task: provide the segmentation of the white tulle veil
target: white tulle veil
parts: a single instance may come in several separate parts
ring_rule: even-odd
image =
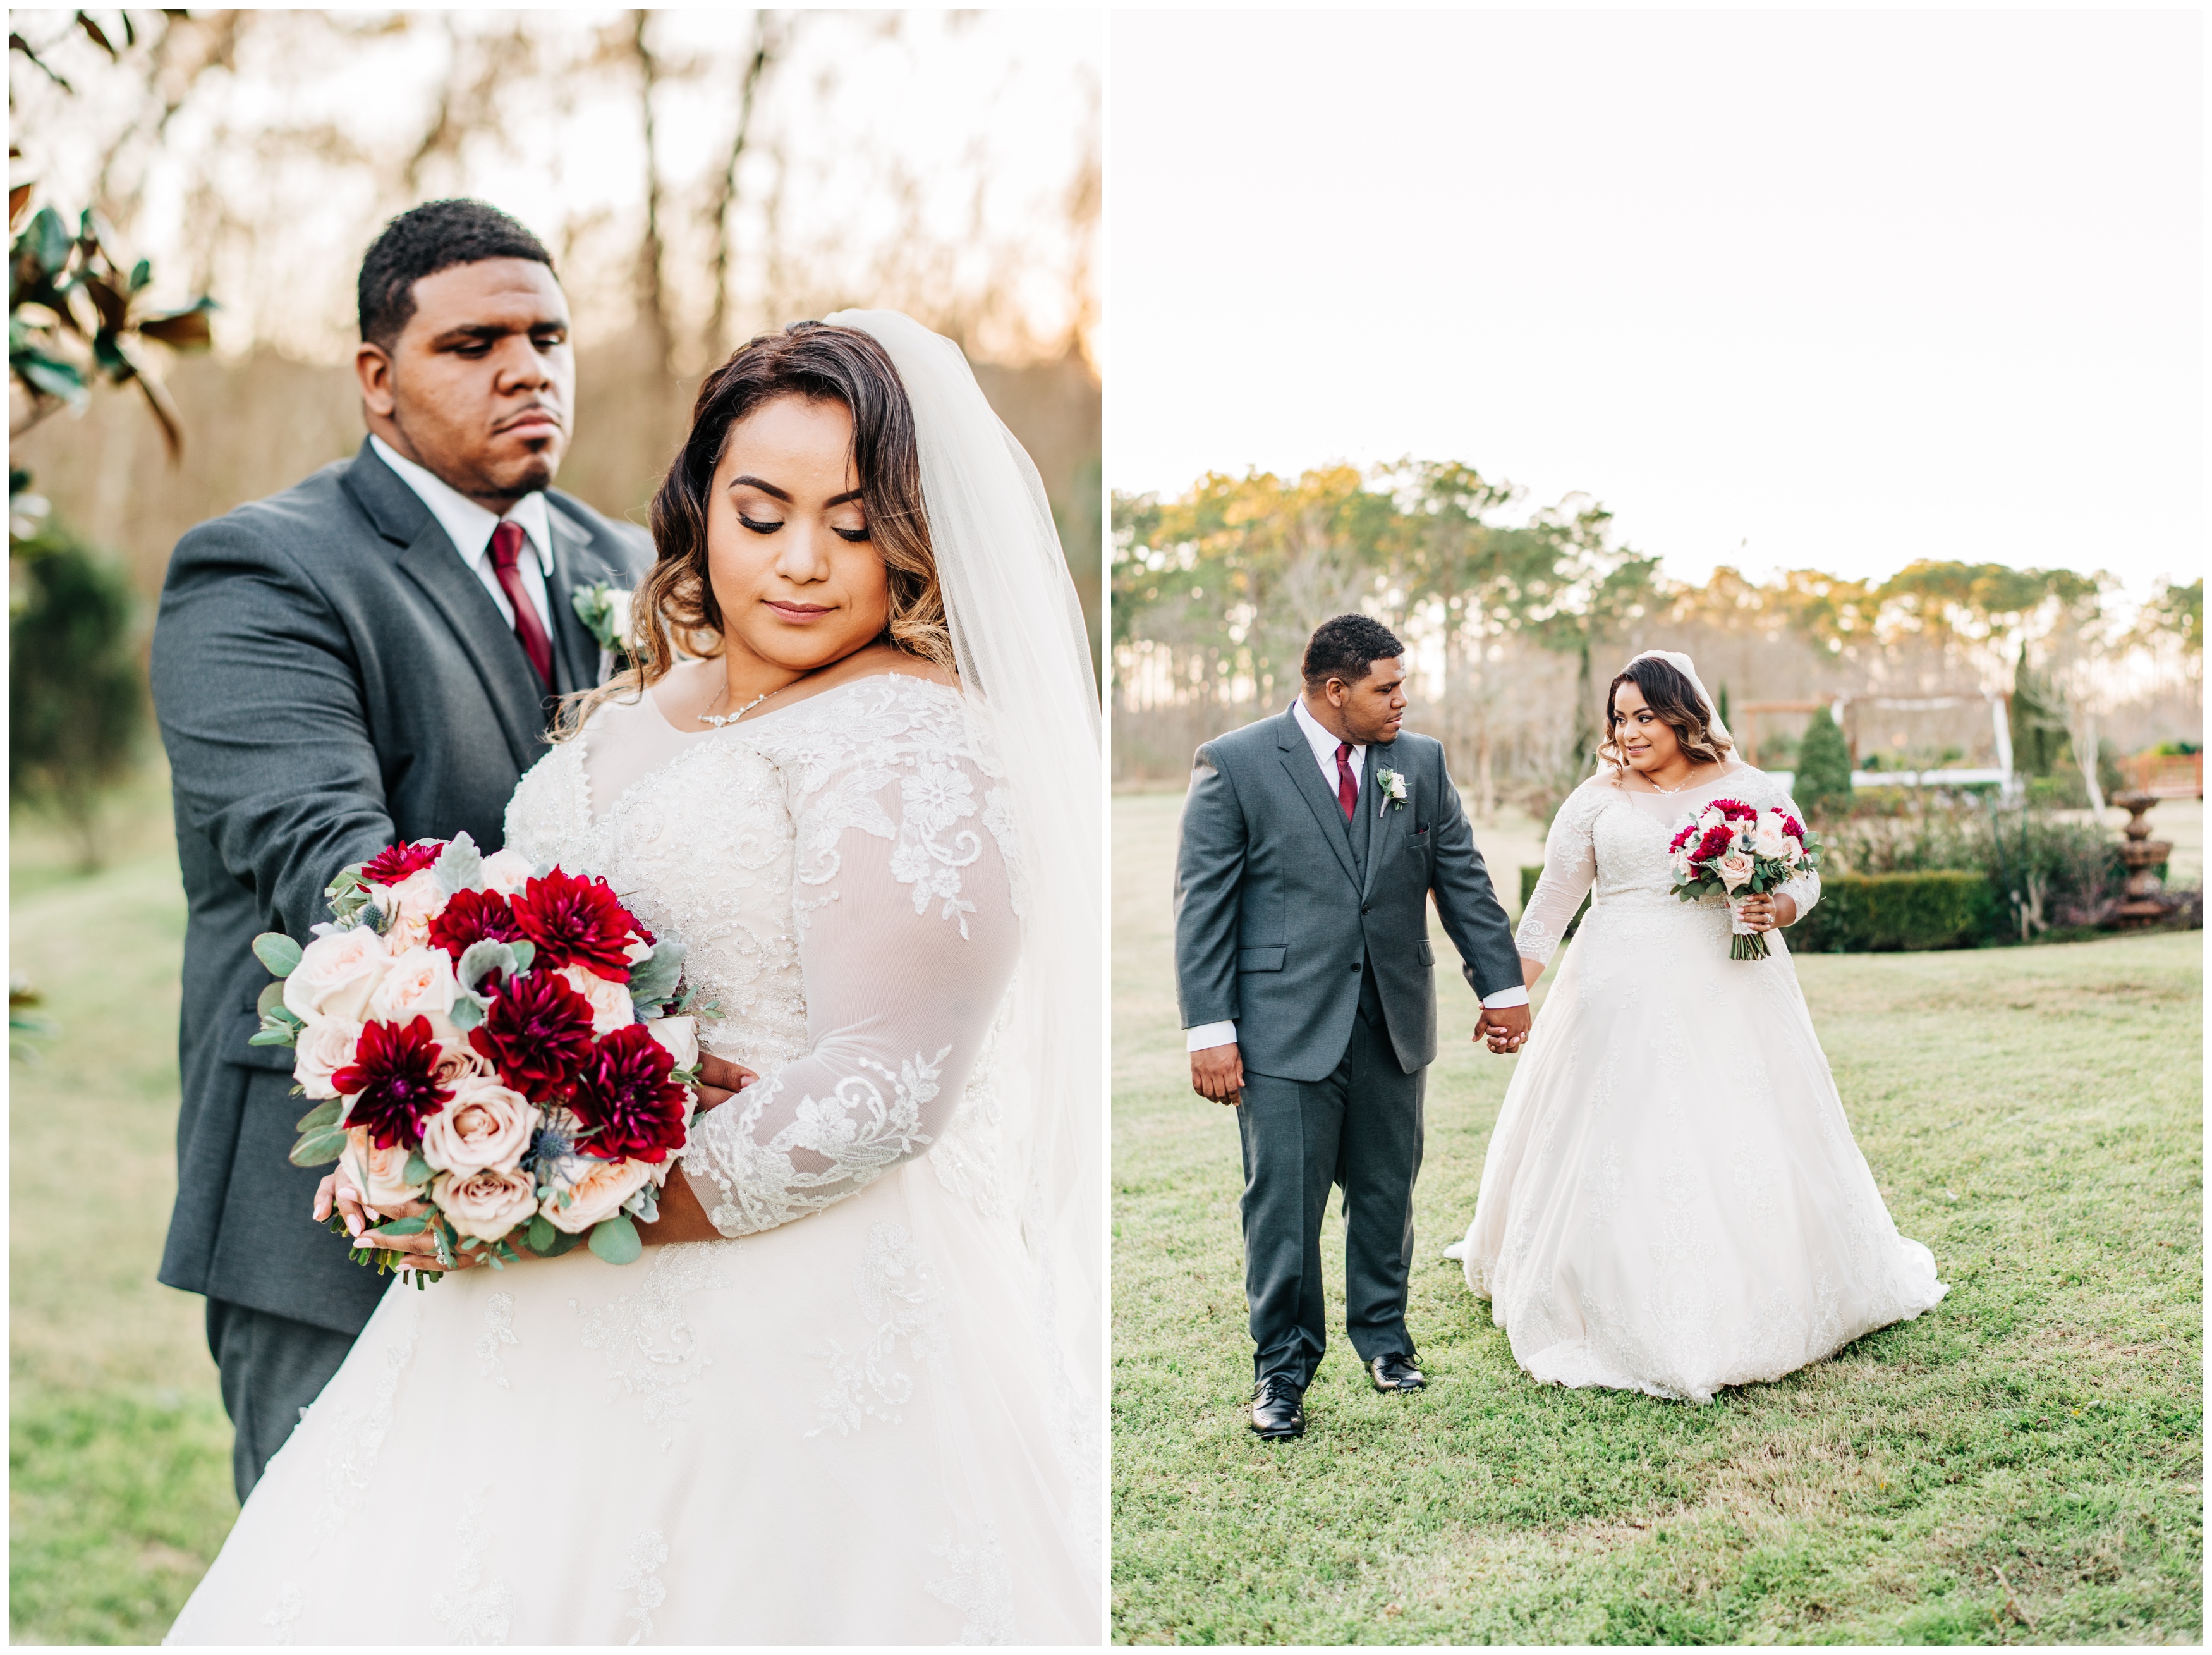
[[[1733,741],[1712,696],[1709,694],[1698,676],[1692,657],[1686,653],[1650,649],[1632,657],[1627,665],[1633,666],[1636,661],[1649,659],[1662,660],[1673,666],[1686,678],[1703,703],[1706,721],[1710,728],[1724,740]]]
[[[1033,462],[989,406],[958,346],[898,312],[847,310],[825,317],[826,324],[866,332],[887,351],[902,381],[916,422],[922,490],[942,594],[963,690],[983,709],[1014,800],[1021,849],[1022,953],[1003,1056],[1014,1065],[1000,1093],[1009,1188],[1018,1190],[1023,1232],[1034,1273],[1039,1327],[1060,1354],[1065,1394],[1052,1399],[1066,1437],[1094,1457],[1100,1440],[1103,1396],[1103,897],[1100,719],[1089,641],[1045,492]]]

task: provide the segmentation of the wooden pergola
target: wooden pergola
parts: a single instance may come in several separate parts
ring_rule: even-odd
[[[1753,702],[1732,709],[1743,723],[1738,746],[1750,762],[1757,763],[1759,716],[1762,715],[1814,713],[1826,708],[1844,734],[1852,764],[1854,787],[1988,784],[2013,785],[2014,770],[2008,694],[1991,691],[1978,695],[1917,697],[1846,696],[1827,700]],[[1863,708],[1904,711],[1929,711],[1985,705],[1990,715],[1998,763],[1995,767],[1948,769],[1922,771],[1899,770],[1865,771],[1859,770],[1859,738],[1853,710]]]

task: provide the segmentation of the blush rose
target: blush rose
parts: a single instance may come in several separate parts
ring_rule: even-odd
[[[655,1169],[650,1164],[633,1159],[620,1161],[584,1160],[576,1163],[581,1173],[568,1188],[568,1203],[562,1206],[559,1193],[546,1197],[540,1210],[556,1228],[570,1233],[581,1233],[619,1212],[623,1202],[650,1180]]]
[[[366,925],[348,929],[331,928],[308,942],[297,965],[285,980],[283,1000],[287,1007],[311,1025],[325,1017],[356,1024],[364,1020],[368,1001],[390,962],[390,952],[384,938]]]
[[[520,1171],[483,1170],[463,1174],[443,1174],[433,1182],[431,1197],[457,1233],[489,1241],[499,1239],[531,1218],[538,1204],[532,1175]]]
[[[490,1080],[472,1078],[460,1082],[452,1104],[425,1124],[421,1153],[431,1166],[444,1173],[465,1174],[488,1170],[511,1171],[529,1146],[539,1115],[535,1106],[517,1092]]]

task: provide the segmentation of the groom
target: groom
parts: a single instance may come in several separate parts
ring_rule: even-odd
[[[303,942],[328,914],[322,891],[338,869],[398,841],[467,832],[488,852],[501,843],[504,808],[521,772],[542,753],[555,697],[595,685],[600,646],[574,611],[574,588],[599,581],[632,587],[652,559],[645,536],[549,489],[569,439],[574,390],[568,308],[547,251],[522,224],[481,202],[447,199],[416,207],[385,226],[359,271],[356,372],[368,437],[355,457],[189,532],[172,556],[152,643],[152,691],[172,770],[177,843],[188,901],[181,1009],[178,1194],[159,1275],[164,1284],[207,1296],[207,1332],[236,1436],[233,1472],[241,1502],[366,1323],[387,1281],[349,1261],[349,1239],[320,1231],[308,1216],[321,1171],[288,1163],[298,1115],[287,1049],[252,1046],[257,995],[271,979],[249,948],[256,934],[274,929]]]
[[[1347,1330],[1377,1390],[1404,1392],[1424,1385],[1404,1314],[1413,1240],[1412,1197],[1422,1154],[1425,1071],[1437,1050],[1427,899],[1431,897],[1484,1007],[1474,1037],[1507,1051],[1526,1037],[1529,1015],[1518,954],[1436,739],[1399,732],[1406,704],[1403,645],[1377,621],[1352,613],[1323,623],[1304,652],[1303,694],[1285,711],[1200,746],[1183,815],[1177,873],[1176,946],[1179,996],[1196,1092],[1237,1108],[1246,1185],[1242,1205],[1250,1331],[1255,1345],[1251,1430],[1271,1440],[1304,1433],[1303,1397],[1325,1348],[1320,1229],[1332,1183],[1345,1190]]]

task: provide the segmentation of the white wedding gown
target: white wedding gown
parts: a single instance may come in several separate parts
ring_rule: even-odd
[[[1022,1084],[990,1048],[1020,946],[1021,865],[981,714],[947,686],[889,674],[859,680],[716,731],[676,732],[649,698],[602,706],[580,739],[556,747],[524,778],[507,811],[507,841],[533,858],[602,873],[651,928],[688,945],[688,976],[715,1008],[702,1042],[763,1078],[696,1125],[685,1173],[727,1240],[651,1248],[633,1265],[610,1267],[586,1250],[389,1292],[343,1365],[266,1472],[169,1636],[173,1642],[1098,1642],[1102,1635],[1097,1427],[1060,1360],[997,1157],[999,1089]]]
[[[1741,765],[1711,786],[1676,795],[1628,793],[1603,775],[1583,784],[1559,811],[1546,842],[1545,869],[1516,933],[1520,954],[1548,964],[1586,892],[1595,894],[1520,1058],[1488,1145],[1474,1218],[1463,1240],[1449,1250],[1508,1336],[1516,1362],[1534,1378],[1707,1402],[1720,1387],[1779,1378],[1875,1329],[1919,1315],[1945,1295],[1928,1248],[1899,1237],[1850,1131],[1780,931],[1766,960],[1730,961],[1729,910],[1717,898],[1691,905],[1673,896],[1668,844],[1686,814],[1721,796],[1795,811],[1781,787],[1760,770]],[[1786,886],[1802,913],[1819,898],[1817,875]]]

